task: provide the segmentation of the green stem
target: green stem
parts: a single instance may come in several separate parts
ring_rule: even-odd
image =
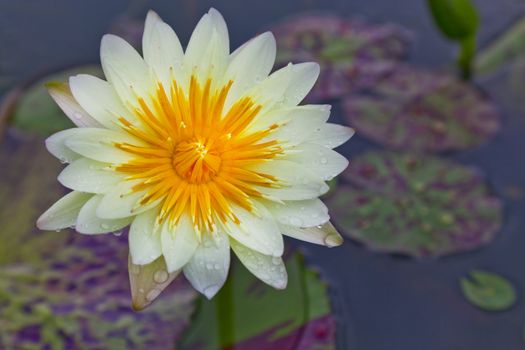
[[[216,318],[218,330],[219,343],[222,349],[232,349],[230,346],[234,345],[235,337],[234,317],[233,282],[234,273],[231,273],[226,283],[216,297]]]
[[[474,58],[476,50],[476,40],[475,36],[469,36],[459,41],[460,45],[460,53],[457,61],[458,65],[461,70],[461,72],[463,79],[468,80],[472,77],[472,62]]]

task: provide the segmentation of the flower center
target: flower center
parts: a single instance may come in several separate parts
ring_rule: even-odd
[[[186,141],[182,141],[177,145],[173,155],[172,163],[175,170],[178,175],[190,183],[200,184],[209,182],[212,178],[216,176],[220,169],[222,161],[218,150],[214,148],[212,142],[207,142],[202,139],[196,138]]]
[[[249,97],[242,97],[227,109],[223,108],[232,82],[212,89],[211,79],[201,86],[193,76],[187,93],[174,81],[168,89],[160,84],[148,103],[142,97],[138,97],[139,106],[134,111],[139,123],[132,123],[124,118],[119,118],[123,130],[143,142],[142,146],[116,142],[115,146],[134,155],[133,159],[116,167],[117,171],[127,174],[127,179],[138,182],[132,188],[133,192],[143,192],[139,205],[145,205],[158,201],[160,210],[158,217],[159,224],[167,220],[172,225],[176,225],[182,215],[189,215],[197,229],[212,230],[217,220],[239,222],[233,210],[233,205],[249,211],[253,210],[253,199],[263,197],[260,188],[280,186],[278,179],[268,174],[257,171],[257,165],[272,159],[283,152],[278,141],[267,138],[278,126],[274,125],[258,130],[250,130],[250,126],[262,108]]]

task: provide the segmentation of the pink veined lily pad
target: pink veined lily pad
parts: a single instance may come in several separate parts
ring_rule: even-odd
[[[483,178],[477,170],[446,160],[430,156],[421,156],[383,151],[372,151],[355,158],[343,176],[351,185],[339,186],[337,192],[328,201],[333,221],[341,229],[342,233],[362,243],[370,249],[378,251],[404,254],[416,257],[434,257],[478,248],[490,242],[502,225],[502,202],[491,193],[485,184]]]
[[[350,20],[334,15],[303,14],[287,19],[271,28],[276,37],[278,48],[277,64],[285,65],[289,62],[299,62],[314,61],[319,63],[321,67],[320,78],[308,98],[312,101],[329,98],[336,98],[350,92],[373,86],[379,80],[394,69],[398,61],[406,55],[411,36],[407,30],[395,25],[374,25],[355,20]]]
[[[446,73],[428,71],[407,66],[399,66],[396,70],[380,82],[366,95],[348,95],[343,104],[346,117],[351,126],[355,128],[358,133],[384,145],[399,149],[435,152],[466,149],[480,144],[495,135],[500,127],[500,115],[496,107],[488,97],[473,85],[464,82]]]

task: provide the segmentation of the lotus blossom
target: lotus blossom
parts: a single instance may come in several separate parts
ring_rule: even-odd
[[[69,84],[52,84],[49,88],[51,95],[77,127],[58,132],[46,140],[47,150],[67,165],[58,177],[59,182],[72,191],[59,200],[38,219],[38,228],[57,230],[73,226],[81,234],[100,234],[118,231],[129,226],[129,243],[131,266],[147,272],[149,266],[163,260],[171,279],[182,271],[193,287],[209,298],[214,296],[226,281],[230,262],[230,247],[250,272],[274,288],[286,288],[287,276],[283,260],[283,235],[331,247],[342,243],[342,239],[329,222],[328,210],[318,197],[329,190],[326,182],[344,170],[349,162],[332,149],[348,140],[353,133],[352,129],[327,122],[330,112],[330,105],[298,105],[312,88],[319,74],[317,63],[290,64],[272,73],[276,52],[275,39],[270,32],[261,34],[230,53],[228,32],[224,18],[213,8],[198,23],[184,52],[176,33],[151,10],[147,15],[142,45],[142,56],[124,40],[114,35],[104,35],[101,44],[101,62],[106,80],[83,74],[70,77]]]

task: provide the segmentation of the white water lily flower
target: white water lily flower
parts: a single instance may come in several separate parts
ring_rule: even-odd
[[[122,39],[113,35],[104,35],[101,45],[101,63],[107,81],[88,75],[79,75],[69,78],[69,84],[50,86],[51,95],[78,127],[58,132],[47,139],[46,144],[50,152],[68,165],[57,179],[73,191],[58,201],[38,219],[40,229],[61,229],[74,225],[77,231],[84,234],[109,233],[129,226],[130,259],[134,265],[148,265],[163,256],[170,277],[181,269],[196,289],[211,299],[226,281],[230,262],[230,248],[255,276],[276,288],[286,288],[287,276],[282,260],[284,235],[332,247],[342,243],[342,238],[330,225],[327,207],[317,198],[328,190],[326,183],[346,168],[348,161],[332,149],[349,139],[353,132],[350,128],[327,123],[331,107],[326,105],[298,105],[311,89],[319,74],[319,66],[315,63],[291,64],[270,74],[276,54],[275,38],[269,32],[259,35],[230,54],[227,27],[221,15],[212,8],[199,22],[184,52],[174,31],[152,11],[147,16],[143,38],[143,57]]]

